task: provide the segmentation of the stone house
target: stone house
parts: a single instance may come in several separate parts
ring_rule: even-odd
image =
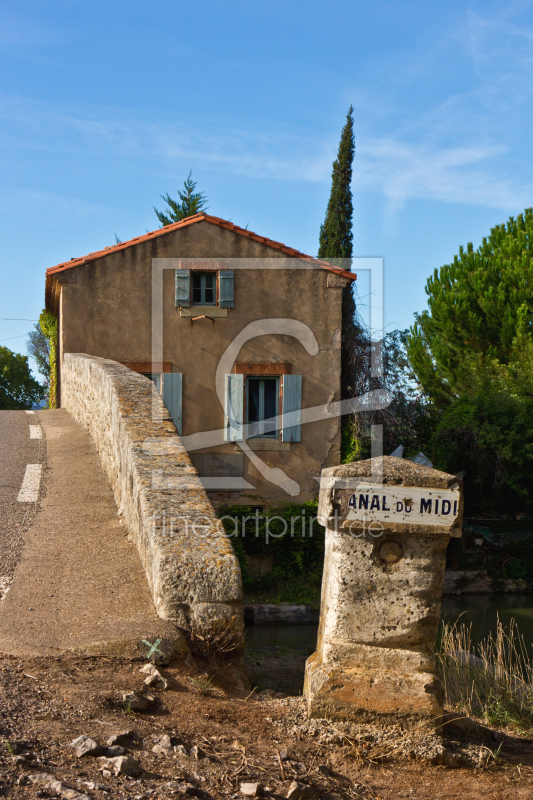
[[[317,497],[320,469],[340,463],[340,418],[327,411],[330,403],[340,400],[342,291],[357,276],[221,219],[202,213],[126,242],[52,267],[46,271],[46,308],[58,318],[58,406],[61,402],[61,364],[64,353],[81,353],[118,361],[153,380],[215,505],[241,503],[261,508],[286,502],[298,502]]]

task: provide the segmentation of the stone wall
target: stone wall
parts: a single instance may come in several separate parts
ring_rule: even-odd
[[[146,574],[158,615],[185,630],[220,632],[220,627],[240,635],[243,625],[242,582],[237,559],[159,394],[150,380],[113,361],[80,354],[64,354],[62,369],[62,405],[85,427],[94,441],[130,538],[136,546]]]

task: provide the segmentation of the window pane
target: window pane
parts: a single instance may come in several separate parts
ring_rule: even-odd
[[[201,281],[202,277],[201,273],[196,273],[192,272],[192,299],[193,303],[202,304],[202,292]]]
[[[260,388],[258,380],[249,379],[247,383],[248,395],[248,421],[249,427],[248,434],[250,437],[257,436],[259,432],[259,394]]]
[[[248,436],[277,437],[277,430],[276,421],[266,425],[264,420],[278,415],[278,380],[274,378],[247,378],[247,408]]]
[[[264,419],[269,419],[277,415],[277,383],[276,379],[264,380]],[[264,425],[264,433],[267,435],[274,435],[276,431],[276,422]]]
[[[215,301],[215,275],[212,273],[208,273],[203,276],[205,281],[205,293],[204,302],[207,304],[213,304]]]

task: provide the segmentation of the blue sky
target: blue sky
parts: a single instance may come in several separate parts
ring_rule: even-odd
[[[450,261],[460,245],[472,240],[476,246],[492,227],[533,204],[532,106],[533,84],[533,2],[399,2],[392,0],[227,2],[166,0],[157,2],[22,0],[1,3],[0,81],[0,317],[37,318],[43,306],[45,268],[114,243],[114,233],[124,240],[159,227],[152,206],[163,207],[159,194],[175,194],[189,170],[209,199],[209,212],[314,255],[330,189],[331,166],[349,105],[354,105],[356,152],[354,163],[354,255],[385,258],[385,309],[388,328],[407,327],[426,303],[424,283],[434,269]],[[29,322],[0,320],[0,343],[23,353]],[[360,294],[368,290],[362,275]]]

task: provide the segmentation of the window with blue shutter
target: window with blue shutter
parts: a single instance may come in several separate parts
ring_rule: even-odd
[[[243,441],[243,411],[244,389],[244,375],[226,375],[225,414],[225,433],[224,437],[225,441]]]
[[[190,270],[175,270],[175,303],[176,307],[190,307]]]
[[[298,375],[283,375],[282,384],[282,441],[287,442],[301,442],[301,416],[302,394],[302,376]]]
[[[163,401],[172,418],[174,424],[179,434],[182,435],[182,373],[164,373],[163,378]]]
[[[234,272],[230,270],[222,270],[219,274],[219,306],[225,308],[234,308]]]

